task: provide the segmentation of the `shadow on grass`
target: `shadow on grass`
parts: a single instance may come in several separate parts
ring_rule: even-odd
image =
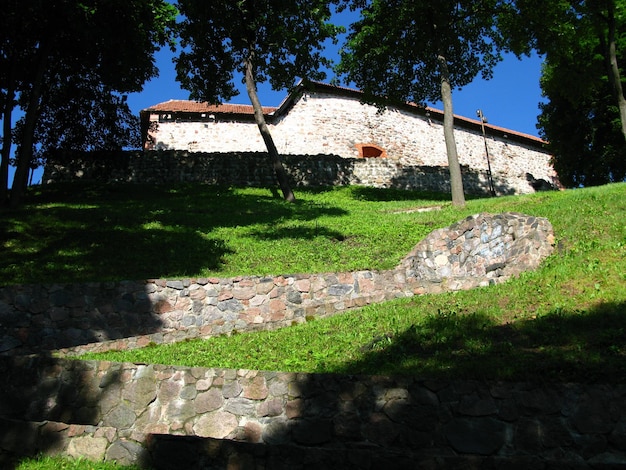
[[[379,202],[396,201],[402,201],[420,199],[431,201],[439,201],[446,202],[450,201],[450,194],[446,193],[430,191],[415,191],[390,188],[379,188],[354,186],[351,190],[354,198],[359,200]]]
[[[399,332],[391,332],[375,338],[361,348],[366,354],[360,361],[345,364],[340,370],[332,372],[355,374],[407,374],[433,378],[456,378],[522,381],[531,380],[592,383],[596,382],[623,383],[626,378],[626,302],[603,303],[585,312],[568,312],[557,309],[541,317],[512,324],[497,324],[493,319],[478,313],[464,315],[453,312],[440,312],[423,323]]]
[[[229,188],[200,185],[158,186],[136,185],[89,185],[71,184],[36,188],[28,200],[24,210],[0,212],[0,238],[9,241],[0,249],[3,265],[0,269],[0,284],[54,282],[60,279],[71,281],[136,279],[166,277],[184,277],[208,270],[219,270],[224,262],[224,256],[232,252],[228,246],[228,241],[211,235],[215,229],[223,227],[243,227],[259,224],[273,228],[278,220],[310,221],[322,216],[339,216],[345,214],[342,209],[299,202],[290,205],[267,194],[242,194]],[[318,227],[312,232],[271,229],[264,235],[271,238],[314,237],[326,228]],[[326,235],[333,237],[340,235],[333,232]]]

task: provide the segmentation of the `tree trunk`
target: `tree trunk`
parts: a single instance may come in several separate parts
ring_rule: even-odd
[[[453,206],[460,207],[465,207],[464,189],[454,134],[454,120],[451,87],[449,81],[449,73],[445,56],[439,55],[438,59],[441,75],[441,93],[444,110],[444,136],[449,167],[452,202]]]
[[[15,92],[9,84],[2,118],[3,120],[3,128],[2,151],[0,157],[0,205],[2,205],[8,200],[8,171],[12,140],[12,112],[14,104]]]
[[[24,123],[19,150],[16,156],[16,170],[14,176],[9,202],[11,207],[15,207],[20,204],[28,185],[28,178],[33,156],[34,135],[37,122],[39,116],[44,77],[47,63],[47,53],[48,47],[43,46],[40,51],[36,74],[34,78],[24,119]]]
[[[295,197],[288,181],[287,175],[282,164],[280,157],[264,117],[262,106],[258,97],[256,90],[256,84],[254,79],[252,59],[248,58],[245,65],[245,80],[247,92],[254,110],[254,117],[267,149],[279,185],[283,194],[284,200],[291,202],[295,201]]]
[[[615,37],[616,31],[614,4],[612,1],[609,1],[607,18],[608,24],[608,42],[607,40],[609,70],[608,71],[609,80],[614,91],[618,106],[620,115],[622,132],[626,140],[626,100],[624,96],[617,57],[616,48],[616,41]]]
[[[28,185],[28,180],[33,154],[34,134],[38,111],[39,97],[32,96],[26,111],[22,137],[16,159],[16,169],[11,190],[10,201],[10,206],[15,207],[20,204]],[[34,90],[30,92],[34,95]]]

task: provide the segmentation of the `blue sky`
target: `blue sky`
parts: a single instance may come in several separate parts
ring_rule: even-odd
[[[487,81],[477,78],[469,85],[460,90],[453,90],[453,104],[455,114],[475,119],[477,109],[481,109],[491,124],[532,135],[538,136],[536,125],[539,112],[538,106],[542,98],[539,83],[541,64],[541,57],[533,56],[519,60],[513,55],[507,55],[501,63],[497,65],[494,71],[493,79]],[[129,104],[134,113],[138,114],[140,110],[171,99],[189,99],[188,91],[181,89],[175,78],[175,72],[172,60],[174,55],[168,50],[162,50],[157,55],[157,62],[160,72],[159,76],[146,84],[143,91],[129,96]],[[274,91],[266,84],[259,87],[259,95],[263,106],[277,106],[286,96],[287,90]],[[241,94],[233,98],[230,102],[240,104],[250,104],[243,85],[240,88]],[[441,103],[433,103],[434,107],[441,109]]]
[[[541,66],[541,59],[536,56],[519,60],[513,55],[509,55],[495,68],[493,79],[488,81],[477,78],[474,82],[460,90],[453,91],[453,104],[455,114],[471,118],[476,117],[476,110],[480,109],[491,124],[532,135],[538,136],[536,125],[539,112],[538,105],[541,100],[539,82]],[[175,79],[175,72],[172,62],[173,54],[168,50],[162,50],[157,55],[157,64],[160,70],[159,77],[146,84],[143,92],[129,97],[130,108],[136,113],[152,105],[171,99],[188,99],[189,93],[181,89]],[[273,91],[267,86],[260,85],[259,90],[260,100],[264,106],[277,106],[286,96],[287,90]],[[359,13],[347,9],[339,13],[335,12],[330,20],[349,29],[350,24],[358,20]],[[338,60],[338,50],[346,35],[341,35],[336,46],[327,41],[325,55],[334,60]],[[249,103],[244,85],[239,88],[241,93],[230,101],[240,105]],[[441,109],[440,103],[430,103],[433,107]]]

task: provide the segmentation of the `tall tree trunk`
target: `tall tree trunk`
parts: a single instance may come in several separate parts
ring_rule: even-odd
[[[39,110],[39,102],[40,94],[35,92],[35,86],[31,92],[31,96],[25,116],[24,125],[22,131],[22,137],[16,157],[16,169],[11,190],[10,201],[10,206],[15,207],[20,204],[24,194],[28,185],[28,178],[32,162],[35,127]]]
[[[452,95],[446,58],[439,54],[438,59],[441,76],[441,93],[444,110],[444,138],[446,147],[450,176],[451,193],[453,206],[460,207],[465,207],[465,201],[462,177],[454,134],[454,119],[452,101]]]
[[[257,94],[253,70],[252,58],[247,58],[245,65],[245,80],[247,92],[254,110],[254,117],[269,154],[275,174],[285,200],[289,202],[295,201],[295,197],[288,181],[287,175],[282,164],[280,157],[264,117],[263,109]]]
[[[40,111],[40,103],[42,94],[44,78],[47,64],[47,52],[50,47],[41,46],[39,53],[36,75],[34,78],[24,119],[24,123],[19,150],[16,156],[16,170],[14,176],[9,202],[11,207],[15,207],[20,204],[28,185],[28,178],[33,157],[33,150],[35,130]]]
[[[0,205],[2,205],[8,200],[8,171],[12,140],[12,112],[14,105],[15,92],[9,82],[5,104],[2,117],[3,121],[3,127],[2,150],[0,157]]]
[[[622,132],[626,140],[626,100],[624,96],[617,57],[616,48],[616,41],[615,36],[616,32],[615,15],[615,5],[613,1],[609,1],[607,15],[608,29],[607,48],[609,68],[608,73],[610,83],[613,89],[618,106],[620,115]]]

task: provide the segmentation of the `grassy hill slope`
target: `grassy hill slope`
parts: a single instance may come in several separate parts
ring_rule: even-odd
[[[171,187],[122,186],[41,188],[34,191],[24,209],[0,214],[3,240],[0,271],[0,283],[38,282],[239,275],[340,271],[352,269],[385,269],[393,267],[426,233],[478,212],[516,211],[549,218],[555,228],[558,249],[538,270],[502,285],[465,292],[425,296],[391,302],[274,332],[246,334],[106,355],[107,359],[237,368],[319,372],[414,374],[432,377],[457,377],[502,379],[625,382],[626,370],[626,184],[616,184],[602,187],[469,201],[466,209],[453,209],[442,195],[354,187],[298,192],[298,203],[290,205],[272,197],[268,190],[221,188],[193,185]],[[441,206],[440,210],[420,212],[419,208]]]

